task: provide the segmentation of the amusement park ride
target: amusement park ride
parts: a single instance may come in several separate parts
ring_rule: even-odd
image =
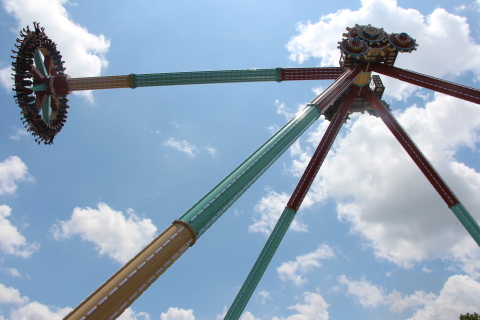
[[[66,316],[64,320],[115,319],[129,306],[192,245],[305,130],[323,114],[330,124],[311,160],[251,271],[224,319],[239,319],[243,311],[300,206],[341,127],[350,112],[366,112],[381,118],[475,241],[480,247],[480,227],[452,192],[391,114],[387,104],[381,100],[385,88],[378,75],[371,76],[374,72],[475,103],[480,104],[480,90],[398,68],[393,66],[398,54],[404,52],[411,53],[419,45],[406,33],[388,33],[381,28],[365,25],[348,28],[338,46],[341,52],[340,67],[322,68],[283,68],[144,74],[82,78],[72,78],[64,73],[63,60],[54,43],[50,40],[38,23],[34,23],[34,29],[25,28],[20,33],[13,63],[16,97],[16,101],[20,107],[26,129],[36,138],[37,143],[51,144],[55,136],[63,127],[68,113],[67,97],[72,91],[101,89],[215,83],[308,80],[330,79],[334,82],[217,185],[155,239]]]

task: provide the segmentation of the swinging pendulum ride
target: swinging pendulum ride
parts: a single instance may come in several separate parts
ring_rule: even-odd
[[[312,80],[334,80],[333,83],[178,219],[66,316],[64,320],[115,319],[129,306],[209,228],[303,132],[323,114],[330,124],[311,160],[251,271],[224,319],[238,320],[300,206],[343,123],[351,112],[366,112],[381,118],[478,245],[480,246],[480,227],[445,183],[391,114],[387,104],[381,100],[385,89],[378,75],[371,75],[375,72],[455,97],[480,104],[480,90],[468,87],[393,66],[399,53],[416,51],[417,42],[405,33],[390,33],[370,25],[357,25],[348,29],[338,47],[341,52],[340,67],[322,68],[284,68],[143,74],[81,78],[72,78],[64,72],[62,57],[53,41],[49,39],[38,23],[34,23],[34,29],[23,28],[17,41],[13,65],[15,99],[21,109],[22,119],[27,130],[34,136],[37,143],[52,144],[54,137],[63,127],[68,114],[67,95],[74,91],[103,89],[217,83]]]

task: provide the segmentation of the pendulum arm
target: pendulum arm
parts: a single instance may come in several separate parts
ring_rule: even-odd
[[[69,91],[104,89],[117,88],[132,88],[154,86],[162,86],[196,84],[221,83],[248,82],[261,82],[274,81],[278,82],[300,80],[334,80],[343,74],[342,68],[336,67],[328,68],[286,68],[264,69],[227,70],[217,71],[183,72],[165,73],[143,74],[137,74],[114,76],[93,77],[79,78],[70,78],[68,81],[68,87]]]
[[[310,161],[294,192],[267,241],[243,285],[237,295],[226,315],[224,320],[238,320],[243,312],[271,260],[290,225],[304,198],[315,178],[327,154],[341,127],[344,122],[349,109],[355,98],[358,95],[360,87],[352,85],[348,93],[343,102],[334,116],[321,141]]]
[[[64,320],[114,320],[146,290],[191,245],[253,184],[284,151],[320,116],[322,110],[326,110],[345,89],[340,90],[336,87],[348,88],[362,69],[359,65],[346,71],[320,96],[324,99],[308,105],[233,171],[153,241],[64,318]]]
[[[480,228],[478,224],[460,202],[418,148],[408,135],[379,99],[375,95],[370,89],[365,94],[366,98],[380,117],[410,156],[427,178],[439,194],[463,225],[472,237],[476,243],[480,246]]]
[[[376,64],[371,64],[371,70],[375,72],[395,78],[421,87],[429,89],[452,96],[458,98],[475,103],[480,104],[480,90],[440,79],[412,71],[378,63]]]

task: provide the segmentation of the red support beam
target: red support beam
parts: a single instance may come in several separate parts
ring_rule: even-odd
[[[343,69],[339,67],[329,67],[325,68],[281,68],[281,81],[307,80],[335,80],[343,74]]]
[[[297,212],[303,200],[315,178],[339,131],[354,100],[358,95],[360,87],[352,85],[350,89],[339,108],[335,114],[329,126],[324,134],[320,143],[312,157],[300,180],[287,205],[287,206]]]
[[[458,98],[475,103],[480,104],[480,90],[440,79],[408,70],[403,69],[378,63],[370,65],[372,71],[388,76],[413,84]]]
[[[346,91],[357,77],[363,70],[366,66],[358,64],[352,67],[346,71],[339,77],[325,90],[310,103],[318,107],[321,113],[324,113],[340,96],[340,95]]]
[[[449,208],[460,202],[459,201],[422,153],[396,120],[385,107],[381,101],[375,95],[371,90],[368,90],[364,93],[366,98],[383,121],[420,169],[446,203]]]

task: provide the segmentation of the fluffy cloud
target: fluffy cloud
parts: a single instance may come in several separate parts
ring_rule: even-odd
[[[9,134],[9,139],[12,140],[19,141],[22,136],[27,136],[30,134],[24,129],[16,129],[14,134],[10,135]]]
[[[480,291],[480,283],[479,283],[467,276],[456,275],[449,278],[442,289],[439,296],[435,300],[431,299],[427,301],[422,309],[417,311],[410,320],[425,320],[445,318],[446,319],[456,319],[461,314],[477,312],[479,311]]]
[[[266,291],[261,291],[257,294],[261,297],[260,303],[262,304],[266,304],[267,299],[268,300],[272,300],[271,293]]]
[[[61,320],[74,309],[68,307],[64,308],[58,308],[45,305],[35,301],[29,303],[29,298],[25,296],[21,296],[19,290],[10,287],[6,287],[2,284],[0,284],[0,304],[16,304],[20,307],[11,309],[9,320],[23,320],[27,319],[32,320]],[[118,318],[118,320],[150,320],[150,315],[144,312],[136,313],[130,308],[127,308]],[[191,320],[188,318],[179,318],[177,319],[186,320]],[[173,320],[177,318],[167,318],[169,320]],[[0,319],[4,319],[0,313]]]
[[[185,153],[191,157],[195,157],[198,152],[197,148],[196,146],[189,143],[185,140],[176,140],[173,138],[169,138],[163,142],[163,145],[172,147],[184,153]],[[208,152],[213,155],[210,151]]]
[[[321,17],[319,22],[299,23],[297,27],[299,34],[291,39],[286,46],[291,53],[290,58],[301,63],[310,58],[320,59],[319,66],[337,66],[340,54],[336,44],[341,39],[346,27],[358,24],[371,24],[377,27],[385,27],[388,33],[408,32],[420,45],[418,51],[408,54],[400,54],[396,63],[397,67],[406,68],[438,77],[457,75],[472,70],[478,75],[480,71],[480,46],[473,42],[466,18],[449,13],[441,8],[437,8],[430,14],[425,16],[415,9],[405,9],[398,6],[396,0],[362,0],[362,6],[357,10],[344,9]],[[415,90],[414,86],[391,79],[383,79],[386,86],[397,90],[389,90],[386,94],[402,100]],[[440,44],[443,50],[436,50]]]
[[[149,314],[144,312],[136,313],[130,308],[128,308],[116,319],[119,320],[150,320],[150,316]]]
[[[3,7],[8,13],[17,19],[18,23],[18,29],[31,25],[33,21],[39,21],[45,29],[48,36],[56,42],[65,62],[67,73],[73,77],[82,77],[99,76],[108,63],[105,56],[109,49],[110,43],[103,34],[97,35],[89,33],[87,29],[70,20],[66,8],[68,4],[68,0],[2,0]],[[1,71],[3,85],[10,90],[11,86],[9,76],[6,84],[4,74],[11,68],[9,67]],[[82,94],[92,100],[91,92],[86,92]]]
[[[111,258],[121,263],[125,263],[153,239],[157,229],[152,223],[150,219],[141,218],[136,215],[132,209],[128,209],[126,217],[121,211],[116,211],[111,208],[106,203],[98,203],[98,209],[86,208],[75,208],[69,221],[62,221],[57,225],[53,226],[52,231],[55,238],[60,239],[69,238],[77,234],[85,241],[93,242],[96,246],[96,250],[102,255],[106,254]]]
[[[277,270],[280,277],[283,281],[291,281],[298,286],[309,282],[303,275],[314,270],[313,269],[321,267],[321,261],[319,260],[330,259],[336,256],[333,251],[327,244],[323,244],[316,250],[310,253],[296,257],[296,260],[283,263]]]
[[[384,288],[379,287],[371,283],[363,278],[359,281],[348,279],[345,275],[341,275],[338,280],[345,288],[344,293],[348,296],[354,296],[355,300],[363,306],[372,308],[384,305],[388,306],[393,313],[401,312],[407,309],[413,310],[413,315],[410,320],[456,319],[461,314],[478,312],[478,302],[480,298],[480,283],[468,276],[456,275],[449,277],[438,295],[431,292],[417,291],[410,295],[404,295],[395,290],[387,295]]]
[[[304,300],[304,304],[299,303],[293,306],[288,307],[288,309],[297,311],[298,313],[290,316],[286,318],[281,318],[275,317],[271,320],[328,320],[329,316],[327,310],[329,306],[320,294],[308,292],[303,293]]]
[[[16,192],[18,182],[29,181],[35,180],[28,173],[28,169],[26,165],[18,156],[12,156],[0,163],[0,195],[9,194],[7,195],[12,195]]]
[[[338,280],[345,288],[345,294],[348,296],[353,295],[358,303],[365,307],[376,307],[384,302],[383,290],[377,286],[372,284],[363,278],[359,281],[350,280],[344,275],[338,276]]]
[[[31,244],[27,244],[26,238],[21,234],[16,227],[11,224],[11,222],[6,218],[11,215],[11,208],[5,205],[0,205],[0,250],[8,254],[19,256],[24,258],[28,258],[31,254],[39,249],[40,245],[35,242]]]
[[[401,312],[406,309],[417,309],[424,306],[431,304],[437,297],[434,293],[427,293],[423,291],[417,291],[410,295],[403,295],[395,290],[391,293],[390,293],[386,299],[386,303],[390,304],[390,311],[396,313]]]
[[[263,197],[255,207],[255,215],[253,219],[254,223],[249,226],[249,232],[261,232],[268,236],[275,226],[290,197],[285,193],[280,194],[269,188],[267,188],[267,196]],[[307,226],[296,219],[293,219],[290,229],[297,231],[307,232]]]
[[[253,314],[247,311],[248,312],[244,312],[240,318],[240,320],[258,320],[260,319],[256,319],[253,315]]]
[[[0,270],[6,274],[7,274],[12,277],[21,277],[21,275],[18,270],[14,268],[10,268],[6,267],[7,268],[1,268]]]
[[[23,304],[28,302],[29,301],[28,297],[24,296],[22,297],[21,298],[20,293],[18,290],[11,287],[7,287],[4,285],[0,283],[0,304]]]
[[[166,313],[161,313],[160,318],[162,320],[195,320],[192,309],[185,310],[185,309],[178,308],[174,308],[170,307]]]
[[[17,304],[19,308],[12,308],[10,314],[9,320],[23,320],[27,319],[32,320],[62,320],[66,315],[72,311],[72,308],[52,308],[35,301],[29,303],[29,298],[25,296],[21,296],[18,290],[10,287],[6,287],[2,284],[0,284],[0,304]],[[0,319],[4,319],[0,314]]]
[[[36,320],[62,320],[66,315],[72,311],[72,308],[55,308],[52,310],[47,306],[35,301],[20,308],[12,310],[10,316],[10,320],[23,320],[27,319]]]

